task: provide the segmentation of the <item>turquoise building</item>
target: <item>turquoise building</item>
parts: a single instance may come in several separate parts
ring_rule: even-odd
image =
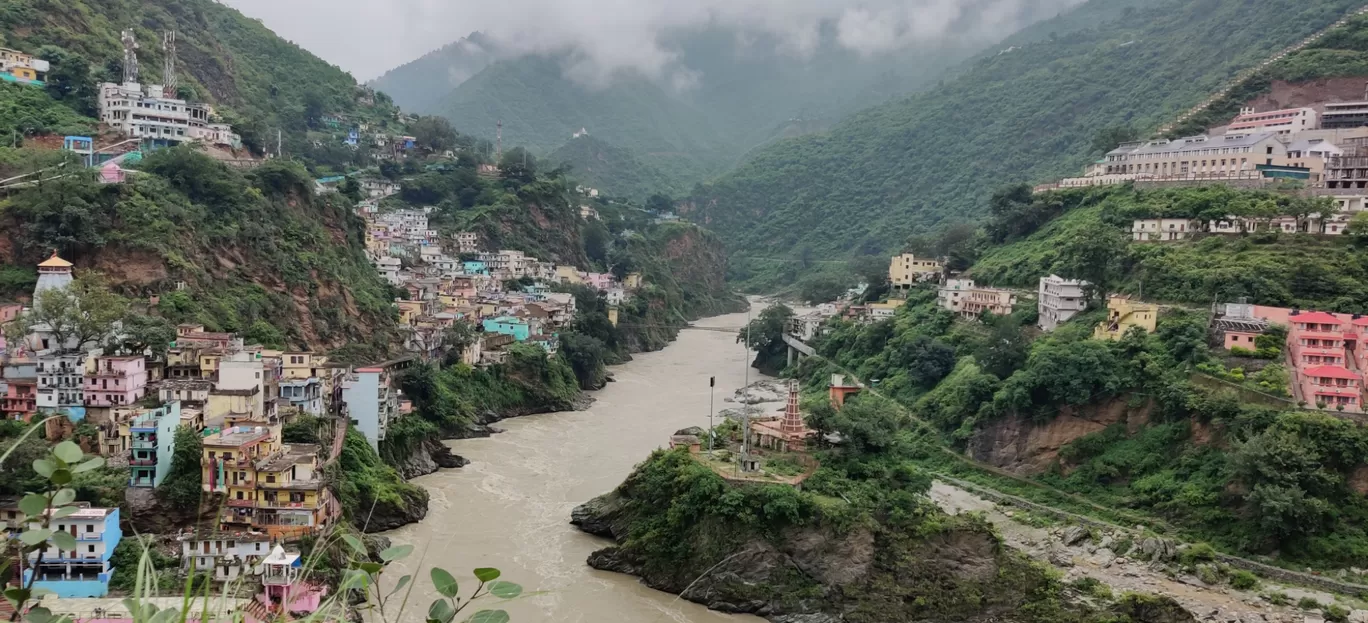
[[[530,336],[530,328],[526,320],[510,316],[502,316],[483,320],[483,331],[487,333],[495,333],[512,336],[519,342],[526,341]]]

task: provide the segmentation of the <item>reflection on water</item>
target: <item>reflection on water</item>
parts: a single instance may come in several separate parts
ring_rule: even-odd
[[[470,569],[487,566],[501,568],[505,578],[540,594],[506,606],[514,622],[677,623],[761,622],[755,617],[721,614],[640,585],[634,577],[592,570],[584,562],[589,553],[609,542],[580,532],[568,523],[573,507],[615,487],[651,450],[666,445],[670,433],[688,426],[708,426],[710,376],[716,376],[715,409],[733,405],[721,401],[744,385],[747,355],[731,333],[687,330],[664,351],[636,355],[633,362],[613,369],[617,381],[595,395],[596,402],[588,411],[529,416],[500,423],[507,432],[490,438],[448,442],[455,452],[474,461],[466,468],[444,471],[414,480],[432,494],[430,511],[425,521],[387,533],[397,543],[413,543],[419,547],[412,556],[387,574],[387,585],[415,567],[421,567],[405,620],[421,620],[432,597],[426,569],[434,565],[450,569],[464,585],[463,595],[474,589]],[[700,320],[700,326],[739,327],[745,323],[745,313]]]

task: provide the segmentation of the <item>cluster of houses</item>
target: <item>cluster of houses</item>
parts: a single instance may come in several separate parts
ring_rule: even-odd
[[[1173,139],[1157,139],[1124,143],[1085,168],[1083,175],[1035,187],[1037,192],[1057,189],[1130,183],[1143,187],[1185,186],[1215,184],[1257,188],[1287,180],[1300,182],[1306,195],[1332,198],[1339,211],[1327,216],[1283,216],[1275,218],[1228,218],[1204,223],[1190,219],[1137,219],[1132,229],[1134,240],[1157,241],[1182,240],[1196,233],[1237,234],[1271,229],[1288,233],[1343,234],[1351,216],[1364,210],[1368,192],[1368,101],[1323,104],[1318,106],[1260,112],[1247,107],[1228,125],[1202,135]]]
[[[552,284],[582,284],[603,293],[609,306],[609,319],[616,324],[617,308],[632,290],[643,285],[640,273],[630,273],[620,280],[611,274],[582,271],[575,267],[541,261],[518,250],[484,250],[476,232],[460,232],[444,237],[429,227],[428,217],[432,208],[378,211],[371,202],[365,202],[357,209],[366,223],[365,246],[370,261],[386,281],[407,294],[394,302],[399,312],[399,323],[406,333],[405,350],[427,359],[443,356],[448,345],[442,337],[460,322],[470,325],[480,337],[464,346],[460,360],[470,365],[493,365],[505,360],[508,346],[518,343],[535,343],[551,354],[558,350],[558,334],[573,321],[577,310],[573,294],[551,291]]]
[[[1368,352],[1363,338],[1368,339],[1368,318],[1357,314],[1345,314],[1292,309],[1240,303],[1217,305],[1214,326],[1227,349],[1241,348],[1247,351],[1257,351],[1256,340],[1275,326],[1285,327],[1288,332],[1283,354],[1289,367],[1292,394],[1297,401],[1318,407],[1353,413],[1363,413],[1365,382],[1364,371],[1368,369]]]

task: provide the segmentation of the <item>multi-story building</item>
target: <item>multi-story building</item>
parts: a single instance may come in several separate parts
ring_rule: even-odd
[[[170,471],[174,449],[175,432],[181,423],[182,412],[179,402],[170,402],[159,408],[145,410],[132,417],[127,424],[128,429],[127,442],[129,446],[130,487],[157,487]]]
[[[1100,164],[1091,171],[1099,175],[1136,175],[1142,178],[1197,179],[1234,179],[1263,177],[1257,169],[1258,165],[1290,165],[1287,147],[1274,132],[1229,134],[1224,136],[1195,136],[1172,140],[1165,139],[1141,142],[1126,143],[1107,153]]]
[[[124,136],[151,140],[167,144],[177,144],[190,141],[198,141],[235,148],[241,148],[241,139],[229,125],[209,122],[213,112],[210,106],[165,96],[162,85],[141,85],[135,81],[121,84],[103,83],[99,86],[98,102],[101,121]]]
[[[1133,222],[1132,229],[1132,240],[1137,241],[1160,241],[1167,242],[1187,239],[1201,231],[1201,222],[1193,219],[1159,218],[1155,219],[1138,219]]]
[[[254,531],[227,532],[204,536],[188,535],[180,538],[183,568],[188,571],[193,567],[196,574],[207,575],[220,582],[228,582],[237,580],[245,575],[259,575],[258,566],[270,552],[272,535]]]
[[[915,283],[936,277],[942,270],[942,265],[938,260],[923,258],[916,258],[912,253],[905,253],[892,257],[888,274],[892,288],[896,291],[906,291]]]
[[[960,313],[963,308],[963,301],[968,297],[968,292],[975,287],[973,280],[967,279],[947,279],[938,291],[938,306],[954,313]]]
[[[270,456],[281,448],[279,424],[247,420],[238,420],[219,432],[203,439],[203,487],[206,492],[225,493],[227,510],[255,508],[255,491],[256,461]],[[247,512],[246,520],[239,523],[250,524],[251,513]]]
[[[1351,102],[1328,103],[1324,105],[1320,117],[1320,128],[1325,129],[1338,129],[1355,128],[1368,125],[1368,102],[1362,101]]]
[[[240,350],[242,346],[241,339],[230,333],[220,332],[207,332],[202,324],[181,324],[176,327],[177,337],[172,347],[179,348],[195,347],[216,349],[221,352]]]
[[[168,380],[158,383],[158,397],[161,402],[180,401],[184,408],[204,409],[207,404],[213,385],[212,381],[188,379],[184,380]]]
[[[105,408],[135,404],[145,396],[148,377],[145,365],[145,359],[141,356],[99,356],[92,359],[93,365],[85,375],[84,399],[86,407],[95,408]]]
[[[1052,274],[1047,277],[1040,278],[1038,293],[1038,326],[1045,331],[1052,331],[1086,308],[1088,303],[1086,289],[1089,285],[1086,281],[1065,279],[1056,275]]]
[[[294,444],[284,448],[282,452],[257,463],[257,504],[252,528],[278,537],[295,536],[317,530],[329,524],[340,515],[340,507],[323,480],[318,456],[319,446],[311,444]]]
[[[7,419],[30,421],[37,410],[37,362],[31,359],[12,358],[3,365],[4,380],[6,385],[6,391],[0,398],[0,415]]]
[[[37,86],[43,86],[46,75],[50,69],[49,61],[36,58],[30,54],[7,48],[0,48],[0,80],[32,85]]]
[[[959,313],[963,317],[973,319],[978,318],[985,313],[991,313],[999,316],[1010,315],[1013,311],[1017,298],[1014,292],[1007,290],[979,286],[969,290],[966,297],[961,300],[961,309]]]
[[[84,381],[87,353],[79,352],[68,352],[46,351],[37,355],[37,407],[39,412],[63,414],[73,421],[84,419],[86,412],[84,397]]]
[[[1308,130],[1318,129],[1318,115],[1314,109],[1307,107],[1260,112],[1256,112],[1252,107],[1241,108],[1240,114],[1226,127],[1227,134],[1255,132],[1260,133],[1270,132],[1285,136]]]
[[[114,570],[110,564],[111,555],[122,536],[118,508],[81,508],[72,514],[50,520],[53,530],[66,532],[77,540],[76,550],[60,551],[49,540],[39,562],[39,551],[32,552],[23,571],[23,578],[26,583],[32,581],[33,588],[49,590],[62,598],[93,598],[107,596],[110,579]],[[32,521],[26,528],[35,529],[41,526],[40,522]]]
[[[357,368],[342,385],[342,398],[346,415],[371,444],[374,448],[378,448],[378,442],[384,439],[389,422],[398,414],[398,394],[390,385],[390,374],[383,366]]]
[[[1095,330],[1094,339],[1120,340],[1131,327],[1140,327],[1147,333],[1153,333],[1156,329],[1158,313],[1158,305],[1134,301],[1122,296],[1111,296],[1108,301],[1108,317]]]
[[[454,237],[457,245],[457,252],[463,254],[471,254],[480,252],[478,234],[466,231],[456,233]]]
[[[324,401],[321,381],[315,376],[301,379],[282,380],[279,384],[279,399],[284,405],[299,413],[314,415],[322,415],[324,411]]]

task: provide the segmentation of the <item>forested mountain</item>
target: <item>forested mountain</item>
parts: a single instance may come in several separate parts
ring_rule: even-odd
[[[497,122],[502,121],[505,146],[524,146],[543,154],[553,151],[581,127],[690,185],[727,170],[749,151],[775,140],[821,130],[857,110],[923,89],[941,77],[945,71],[987,47],[990,38],[959,22],[939,39],[927,40],[894,52],[863,54],[840,44],[835,24],[823,25],[816,46],[808,53],[795,53],[771,36],[742,32],[720,23],[702,30],[669,34],[662,45],[677,54],[679,65],[687,70],[688,84],[664,84],[670,80],[652,80],[630,71],[619,72],[608,85],[587,86],[567,78],[564,64],[546,57],[517,55],[477,33],[391,71],[370,84],[408,110],[445,116],[477,136],[493,138]],[[1030,0],[999,19],[1028,25],[1055,14],[1060,1]],[[1109,5],[1141,4],[1155,0],[1108,0]],[[1060,33],[1091,22],[1056,24]]]
[[[216,112],[239,132],[248,146],[259,150],[267,140],[274,146],[276,130],[282,130],[288,153],[297,153],[305,141],[304,131],[322,114],[363,112],[381,125],[397,111],[383,97],[370,107],[358,103],[359,87],[349,74],[276,35],[259,22],[212,0],[65,0],[57,4],[46,0],[12,0],[0,10],[0,45],[33,53],[53,63],[46,98],[34,90],[3,89],[0,100],[0,131],[9,136],[11,129],[24,134],[81,128],[82,120],[70,114],[96,116],[96,82],[121,82],[123,58],[120,30],[133,28],[140,46],[138,58],[143,83],[162,83],[162,31],[176,30],[177,71],[182,95],[216,105]],[[60,101],[68,110],[53,108],[52,100]],[[86,130],[94,123],[86,119]]]
[[[570,140],[546,157],[551,164],[570,166],[570,177],[585,185],[599,190],[606,195],[623,197],[641,201],[654,194],[676,195],[687,190],[687,185],[679,178],[644,161],[631,151],[591,136],[585,135]]]
[[[895,249],[912,233],[985,214],[987,194],[1008,183],[1038,180],[1073,173],[1101,152],[1094,140],[1102,129],[1123,126],[1149,132],[1202,98],[1233,75],[1341,17],[1359,3],[1348,0],[1249,3],[1238,0],[1192,0],[1129,4],[1095,0],[1075,10],[1092,12],[1092,19],[1060,17],[1061,28],[1051,37],[1006,48],[977,60],[957,77],[929,91],[859,113],[823,134],[788,140],[769,146],[714,184],[699,189],[683,210],[725,236],[732,248],[763,256],[830,257],[880,253]],[[1064,26],[1094,24],[1069,33]]]

